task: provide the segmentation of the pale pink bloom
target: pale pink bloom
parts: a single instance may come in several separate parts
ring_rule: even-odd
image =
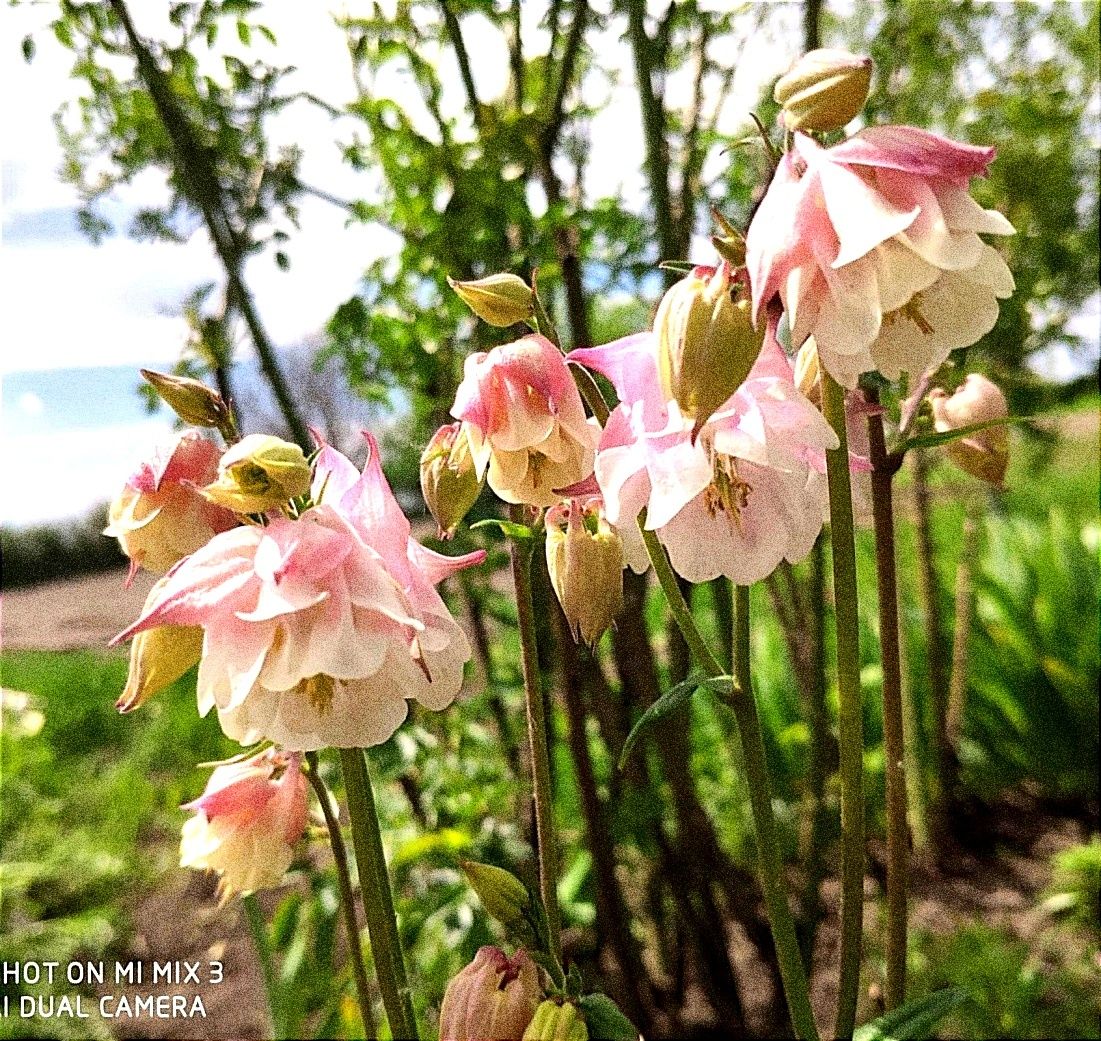
[[[969,178],[986,174],[995,149],[967,146],[916,128],[887,126],[866,129],[828,150],[797,132],[747,233],[747,262],[756,316],[778,292],[786,309],[795,348],[814,335],[822,363],[835,379],[852,388],[861,372],[876,369],[892,380],[905,371],[916,375],[941,364],[952,350],[972,344],[992,329],[998,316],[998,300],[1013,293],[1014,279],[998,253],[979,238],[980,233],[1012,235],[1013,228],[999,212],[983,209],[968,195]]]
[[[196,489],[213,480],[217,472],[219,449],[194,430],[180,433],[171,444],[160,448],[134,472],[111,504],[108,525],[103,534],[117,538],[123,551],[131,560],[131,579],[139,566],[158,574],[166,573],[176,562],[205,544],[214,534],[235,526],[239,521],[231,512],[206,501]]]
[[[610,520],[624,532],[646,508],[646,528],[656,531],[676,571],[691,582],[703,582],[723,574],[742,585],[765,578],[784,558],[796,562],[808,553],[822,525],[826,501],[823,451],[837,447],[837,439],[819,412],[795,388],[791,366],[774,337],[775,323],[770,323],[765,345],[747,380],[708,421],[693,441],[693,423],[681,413],[675,401],[662,400],[649,332],[600,347],[573,351],[569,359],[605,374],[614,385],[622,403],[608,417],[594,468]]]
[[[375,745],[386,740],[407,716],[407,699],[413,698],[432,709],[445,708],[458,693],[471,648],[434,587],[445,576],[485,559],[482,551],[455,558],[438,555],[410,539],[410,528],[382,472],[377,445],[369,436],[370,455],[362,476],[346,457],[324,445],[314,463],[313,505],[296,520],[278,516],[263,526],[244,526],[218,536],[175,568],[136,623],[116,638],[116,642],[157,625],[202,625],[205,636],[197,683],[200,713],[217,707],[223,731],[245,745],[264,738],[294,750]]]
[[[472,961],[449,982],[441,1005],[439,1031],[440,1041],[520,1041],[543,997],[537,966],[523,949],[510,958],[497,947],[483,946]]]
[[[219,888],[224,898],[278,885],[291,864],[294,847],[304,834],[307,820],[307,780],[302,772],[301,756],[269,749],[250,758],[217,766],[209,779],[202,796],[182,807],[195,813],[182,828],[180,866],[217,871],[220,875]]]
[[[1007,419],[1009,415],[1006,399],[998,386],[981,374],[971,372],[953,394],[949,395],[941,388],[934,388],[928,396],[932,409],[935,431],[946,432],[985,422],[995,422]],[[1009,459],[1008,426],[999,423],[947,444],[948,457],[963,470],[998,487],[1002,486]]]
[[[559,351],[544,336],[530,335],[515,342],[473,354],[466,359],[463,378],[451,414],[465,422],[479,478],[488,471],[489,485],[503,501],[540,507],[553,505],[560,497],[554,490],[573,485],[591,474],[600,429],[586,420],[579,392]]]

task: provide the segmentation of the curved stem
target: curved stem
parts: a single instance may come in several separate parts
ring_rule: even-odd
[[[863,769],[863,728],[860,674],[857,584],[853,517],[846,429],[845,391],[826,371],[822,375],[824,413],[840,441],[839,447],[827,453],[827,466],[835,600],[841,797],[841,901],[840,974],[835,1037],[850,1038],[854,1028],[860,977],[863,919],[863,887],[865,860]]]
[[[318,771],[318,757],[316,752],[307,754],[310,768],[307,772],[307,777],[316,794],[325,822],[338,880],[343,918],[348,938],[349,952],[360,1012],[366,1036],[373,1039],[379,1035],[374,1015],[373,1003],[364,962],[359,926],[355,911],[354,898],[347,855],[340,827],[332,808],[330,793]]]
[[[784,884],[783,866],[772,807],[772,793],[761,727],[751,683],[749,633],[749,588],[736,585],[734,595],[734,632],[733,651],[734,671],[741,693],[727,699],[737,721],[757,838],[758,866],[785,993],[796,1038],[817,1041],[818,1035],[810,1002],[807,981]]]
[[[550,775],[548,738],[539,671],[531,589],[531,545],[512,540],[511,549],[512,572],[515,592],[522,657],[522,666],[535,806],[540,890],[548,921],[550,953],[556,962],[561,962],[560,933],[560,918],[557,894],[558,872],[558,847],[553,815],[553,794]],[[524,523],[524,506],[514,505],[510,508],[513,523]]]
[[[887,455],[882,414],[868,416],[870,454],[873,470],[871,477],[877,575],[879,624],[883,675],[882,688],[886,797],[887,867],[887,918],[885,1008],[888,1013],[905,1001],[906,974],[909,856],[903,708],[901,692],[901,664],[893,502],[893,470]],[[869,390],[869,401],[876,403],[879,395]]]
[[[416,1041],[418,1034],[400,939],[378,816],[364,750],[356,748],[342,748],[340,752],[360,884],[360,895],[367,923],[377,976],[392,1037]]]

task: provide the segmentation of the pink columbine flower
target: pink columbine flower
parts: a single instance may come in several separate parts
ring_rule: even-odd
[[[293,750],[374,745],[385,741],[405,718],[410,697],[435,710],[447,706],[458,693],[471,648],[434,587],[447,575],[485,559],[482,551],[455,558],[435,554],[410,538],[410,528],[383,474],[376,442],[368,436],[370,455],[362,475],[344,455],[323,444],[314,465],[313,506],[296,519],[276,516],[264,526],[245,526],[223,533],[179,564],[135,622],[115,642],[161,624],[198,625],[205,630],[198,680],[199,709],[203,714],[216,706],[224,733],[246,745],[264,738]]]
[[[553,505],[561,497],[554,490],[573,485],[591,474],[600,429],[586,420],[580,396],[561,354],[548,339],[539,335],[530,335],[514,342],[468,356],[451,415],[465,422],[479,479],[488,470],[488,484],[503,501],[541,507]]]
[[[968,194],[969,179],[987,174],[995,149],[968,146],[910,126],[872,127],[827,150],[800,132],[782,161],[747,233],[747,261],[756,316],[778,292],[786,308],[795,347],[814,335],[823,366],[840,382],[852,388],[861,372],[876,369],[892,380],[905,371],[917,375],[944,362],[951,350],[973,344],[995,326],[999,299],[1011,295],[1015,281],[998,253],[979,238],[980,233],[1011,235],[1014,229],[999,212],[982,209]]]
[[[785,558],[796,562],[808,553],[822,525],[826,502],[823,452],[839,443],[823,417],[795,388],[791,366],[775,338],[775,323],[771,321],[762,352],[742,387],[707,421],[693,441],[693,424],[660,391],[649,332],[600,347],[573,351],[569,359],[605,374],[614,385],[622,402],[607,420],[594,468],[610,521],[624,532],[646,507],[646,527],[657,532],[677,573],[692,582],[703,582],[723,574],[742,585],[764,578]]]
[[[233,895],[278,886],[291,863],[294,847],[304,834],[307,820],[307,780],[302,771],[301,756],[269,749],[250,758],[217,766],[200,797],[182,807],[195,813],[182,828],[180,866],[217,871],[220,875],[219,889],[224,901]]]
[[[130,581],[139,566],[158,574],[166,573],[176,562],[204,545],[214,534],[235,526],[239,522],[231,512],[206,501],[196,489],[213,480],[217,472],[219,449],[195,430],[182,432],[169,446],[159,449],[134,472],[111,504],[108,525],[103,534],[117,538],[123,551],[131,561]]]

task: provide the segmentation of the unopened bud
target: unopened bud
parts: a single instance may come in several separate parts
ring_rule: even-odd
[[[854,55],[841,49],[818,49],[809,52],[797,60],[789,71],[776,82],[773,98],[782,106],[784,123],[788,130],[829,131],[840,129],[859,114],[869,94],[873,64],[869,57]]]
[[[508,273],[499,273],[477,280],[459,281],[448,278],[449,285],[477,316],[492,326],[505,327],[527,321],[534,314],[534,295],[532,289],[518,276]]]
[[[449,539],[479,497],[483,481],[478,476],[465,425],[457,422],[439,428],[421,455],[420,464],[420,481],[423,498],[438,526],[440,538]]]
[[[993,382],[978,373],[967,374],[963,384],[950,396],[940,388],[933,389],[928,396],[932,409],[935,429],[939,432],[947,432],[980,423],[1009,418],[1008,407],[1003,393]],[[947,453],[952,462],[968,473],[993,485],[1001,487],[1008,464],[1008,433],[1004,424],[977,431],[947,444]]]
[[[622,609],[624,552],[620,535],[606,522],[600,509],[583,511],[577,500],[572,500],[568,509],[558,506],[548,511],[546,519],[546,556],[550,580],[575,640],[593,646]]]
[[[718,254],[734,268],[744,267],[746,253],[745,238],[741,231],[717,209],[712,207],[712,217],[719,226],[720,234],[711,236],[711,242]]]
[[[569,1002],[558,1003],[549,999],[539,1005],[529,1025],[523,1035],[522,1041],[588,1041],[589,1035],[587,1026],[576,1005]]]
[[[525,920],[525,912],[531,904],[531,898],[525,885],[509,871],[492,865],[468,861],[461,864],[464,873],[488,914],[507,927],[517,926]]]
[[[141,368],[140,373],[178,417],[190,425],[212,428],[218,428],[225,424],[229,414],[226,402],[219,393],[197,380],[191,378],[167,374]]]
[[[172,684],[200,660],[203,640],[203,629],[197,626],[164,625],[140,632],[131,643],[130,662],[126,686],[115,707],[122,713],[133,711],[149,698]],[[146,601],[147,608],[157,599],[166,580],[162,579],[155,584]]]
[[[202,489],[203,495],[212,502],[241,514],[260,513],[284,505],[290,500],[309,491],[312,477],[310,468],[300,447],[270,435],[253,434],[247,436],[226,451],[219,463],[217,480]]]
[[[537,968],[525,951],[520,950],[510,959],[497,947],[485,946],[480,949],[472,962],[450,981],[446,989],[440,1012],[439,1041],[521,1041],[543,995],[539,985]]]
[[[820,384],[821,366],[816,344],[812,336],[803,345],[796,354],[794,369],[794,379],[797,387],[801,394],[815,404],[819,404],[821,399]]]
[[[731,289],[731,266],[724,261],[718,268],[698,267],[667,291],[659,305],[655,319],[658,371],[663,392],[667,400],[676,400],[685,415],[695,420],[694,436],[712,415],[737,391],[748,375],[761,349],[762,339],[753,327],[748,299],[734,300]]]

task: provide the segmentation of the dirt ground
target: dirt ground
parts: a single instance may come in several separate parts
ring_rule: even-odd
[[[944,934],[970,921],[1003,928],[1028,941],[1048,925],[1036,904],[1050,877],[1050,859],[1056,852],[1087,838],[1088,825],[1039,808],[1024,794],[993,811],[983,810],[968,825],[968,849],[955,850],[938,869],[915,861],[912,887],[911,926]],[[268,1036],[264,994],[255,949],[239,904],[219,908],[213,878],[174,868],[155,892],[134,894],[131,905],[132,931],[124,957],[139,961],[222,961],[226,975],[223,984],[201,987],[207,1017],[193,1020],[145,1019],[128,1020],[119,1037],[153,1039],[259,1039]],[[130,588],[124,587],[124,573],[116,572],[3,593],[5,647],[56,650],[103,646],[137,616],[152,581],[140,574]],[[872,842],[869,860],[867,930],[879,929],[878,900],[882,894],[882,851]],[[815,958],[816,967],[830,965],[836,957],[835,916],[831,913],[821,930]],[[812,998],[823,1022],[834,999],[835,981],[816,971]],[[744,939],[731,938],[734,961],[748,969]],[[762,986],[758,1002],[748,1002],[747,1012],[761,1014],[769,999]],[[827,882],[823,896],[831,910],[836,910],[836,885]],[[199,988],[185,985],[171,989],[188,997]],[[265,895],[264,906],[272,907],[279,894]],[[874,1009],[874,984],[868,996]]]

